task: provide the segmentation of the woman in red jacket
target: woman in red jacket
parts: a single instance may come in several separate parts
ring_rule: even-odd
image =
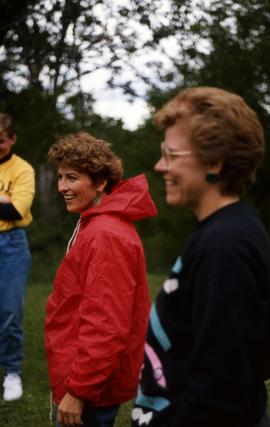
[[[146,270],[143,246],[134,226],[133,221],[156,215],[156,209],[149,193],[147,183],[144,175],[121,181],[122,171],[122,164],[104,141],[96,139],[87,133],[84,132],[62,138],[52,146],[49,152],[49,159],[58,169],[58,191],[63,195],[68,212],[80,213],[80,218],[68,245],[67,252],[55,276],[53,292],[49,297],[46,309],[45,342],[53,400],[57,406],[57,426],[78,425],[82,423],[86,427],[105,427],[113,425],[120,404],[131,399],[136,395],[139,372],[143,356],[143,349],[149,311],[149,297],[146,281]]]

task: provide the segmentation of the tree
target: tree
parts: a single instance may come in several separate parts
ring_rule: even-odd
[[[5,34],[0,66],[0,106],[16,117],[19,132],[18,147],[41,171],[38,175],[46,174],[46,152],[58,135],[82,129],[113,142],[113,146],[126,163],[126,177],[144,171],[149,179],[153,196],[157,202],[160,213],[158,218],[141,226],[151,258],[152,266],[170,263],[174,250],[176,255],[192,222],[191,218],[184,213],[174,213],[165,206],[161,180],[153,172],[153,165],[159,154],[158,144],[162,138],[149,121],[135,132],[123,131],[121,121],[101,118],[94,111],[94,93],[85,90],[85,78],[95,86],[98,70],[104,70],[108,87],[118,87],[132,99],[136,96],[144,96],[145,90],[152,113],[185,86],[212,85],[239,92],[257,112],[269,136],[269,83],[270,39],[269,32],[270,6],[267,0],[211,0],[204,2],[197,0],[135,0],[126,3],[119,0],[39,0],[34,2],[27,0],[20,19],[13,17]],[[258,183],[249,196],[261,212],[264,221],[270,228],[270,198],[268,194],[270,175],[268,170],[269,152],[267,148],[266,160],[260,169]],[[161,246],[166,248],[166,259],[160,260]],[[58,237],[63,232],[58,229]]]
[[[173,13],[170,17],[170,30],[175,33],[175,48],[174,53],[170,55],[172,67],[171,72],[167,74],[167,89],[160,93],[157,85],[153,85],[149,93],[149,102],[154,108],[158,108],[165,102],[178,92],[180,88],[202,85],[220,87],[240,94],[257,113],[264,128],[267,142],[270,135],[270,122],[269,118],[270,108],[270,37],[269,33],[270,23],[270,3],[266,0],[212,0],[208,2],[193,1],[193,12],[191,4],[183,5],[182,1],[172,0],[171,5]],[[270,229],[270,197],[269,193],[270,175],[269,169],[270,151],[267,143],[265,161],[259,169],[257,182],[248,195],[258,209],[266,226]]]
[[[203,65],[191,73],[194,82],[199,85],[212,85],[231,90],[241,95],[257,113],[264,128],[267,142],[270,135],[269,115],[270,111],[270,97],[269,93],[270,81],[270,37],[269,33],[270,23],[270,5],[267,0],[251,1],[242,0],[238,1],[228,0],[221,2],[214,0],[208,8],[203,10],[205,17],[201,18],[197,28],[198,33],[202,39],[209,41],[209,53],[196,52],[196,57]],[[265,160],[259,170],[257,183],[248,194],[258,209],[266,226],[270,229],[270,199],[269,195],[270,175],[269,171],[270,151],[267,143]]]
[[[6,35],[9,30],[14,24],[14,23],[19,21],[19,20],[23,19],[26,8],[27,0],[15,0],[11,2],[8,0],[1,0],[0,3],[0,47],[3,43]]]
[[[265,130],[267,142],[270,132],[269,123],[270,45],[270,5],[267,0],[251,1],[242,0],[238,1],[230,0],[221,1],[213,0],[207,2],[193,1],[192,3],[172,0],[170,12],[167,16],[167,25],[165,29],[174,39],[173,48],[167,49],[164,43],[164,53],[168,54],[171,67],[156,69],[155,79],[149,82],[148,101],[154,112],[175,95],[181,88],[203,85],[219,87],[239,93],[258,114]],[[165,205],[161,181],[152,171],[153,164],[158,154],[158,143],[162,138],[147,122],[144,128],[137,130],[135,138],[139,140],[141,135],[143,141],[138,154],[139,164],[144,165],[147,171],[153,195],[159,210],[159,216],[149,223],[149,234],[144,232],[147,251],[150,256],[150,264],[155,267],[168,265],[178,253],[188,233],[194,225],[193,218],[183,211],[173,211]],[[258,172],[257,183],[246,196],[257,208],[266,226],[270,231],[270,203],[269,186],[270,182],[269,161],[270,152],[267,146],[265,159]],[[140,142],[138,141],[133,145],[140,148]]]
[[[35,165],[37,173],[38,193],[36,205],[38,210],[37,215],[42,229],[53,225],[55,206],[52,189],[52,178],[48,168],[46,155],[48,148],[56,139],[58,135],[80,129],[89,129],[98,136],[117,140],[117,150],[123,158],[127,158],[127,176],[137,168],[133,165],[134,159],[130,154],[136,147],[127,146],[127,132],[123,131],[120,122],[103,119],[93,112],[93,97],[83,91],[82,82],[84,78],[95,79],[95,72],[101,69],[106,70],[108,86],[120,86],[124,92],[134,96],[138,82],[146,84],[149,78],[136,64],[142,53],[151,56],[152,49],[158,46],[160,40],[168,36],[168,30],[164,26],[163,12],[166,8],[161,0],[136,0],[125,5],[121,1],[95,0],[54,0],[50,1],[40,0],[34,2],[29,0],[24,5],[23,13],[18,20],[14,15],[5,34],[0,72],[1,86],[1,107],[13,116],[17,126],[19,152]],[[55,229],[51,234],[61,233]],[[136,78],[133,71],[137,67]],[[153,63],[160,62],[155,59]]]
[[[6,80],[14,89],[14,78],[20,78],[20,86],[26,86],[41,85],[50,95],[54,96],[56,105],[60,96],[69,92],[80,92],[80,81],[85,76],[91,78],[96,70],[104,69],[108,70],[107,80],[109,85],[119,84],[127,91],[134,92],[129,76],[135,66],[136,57],[140,51],[146,53],[160,42],[159,41],[168,35],[161,20],[162,0],[152,0],[134,1],[124,6],[118,1],[98,0],[53,0],[49,2],[42,0],[34,2],[27,2],[23,20],[14,20],[12,26],[6,35],[4,43],[5,51],[4,59],[8,66],[9,72],[6,76]]]

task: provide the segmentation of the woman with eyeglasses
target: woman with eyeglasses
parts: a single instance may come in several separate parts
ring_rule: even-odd
[[[255,113],[240,96],[220,89],[209,87],[197,87],[184,90],[162,108],[155,117],[156,124],[165,130],[165,138],[161,146],[161,157],[154,169],[163,176],[165,184],[167,202],[171,207],[189,208],[197,218],[197,227],[184,246],[181,256],[176,261],[151,310],[144,361],[138,393],[132,415],[132,427],[255,427],[268,425],[266,414],[267,393],[264,381],[269,377],[270,353],[269,315],[270,283],[270,246],[267,233],[253,208],[239,199],[254,180],[257,167],[263,156],[265,143],[262,128]]]

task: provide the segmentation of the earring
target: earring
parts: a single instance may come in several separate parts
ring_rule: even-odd
[[[96,194],[96,195],[94,199],[92,204],[94,205],[92,206],[95,206],[99,204],[100,204],[102,195],[102,191],[98,191],[97,189]]]
[[[220,176],[218,174],[214,173],[210,173],[212,172],[208,173],[207,173],[205,177],[206,181],[211,184],[215,184],[220,181]]]

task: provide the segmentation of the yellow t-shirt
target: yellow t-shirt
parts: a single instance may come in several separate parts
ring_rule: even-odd
[[[35,177],[34,170],[30,164],[18,156],[13,154],[10,159],[0,165],[0,196],[11,196],[11,202],[16,210],[18,211],[22,218],[21,220],[12,221],[8,221],[0,219],[0,231],[6,231],[18,227],[26,227],[32,220],[31,207],[35,191]]]

